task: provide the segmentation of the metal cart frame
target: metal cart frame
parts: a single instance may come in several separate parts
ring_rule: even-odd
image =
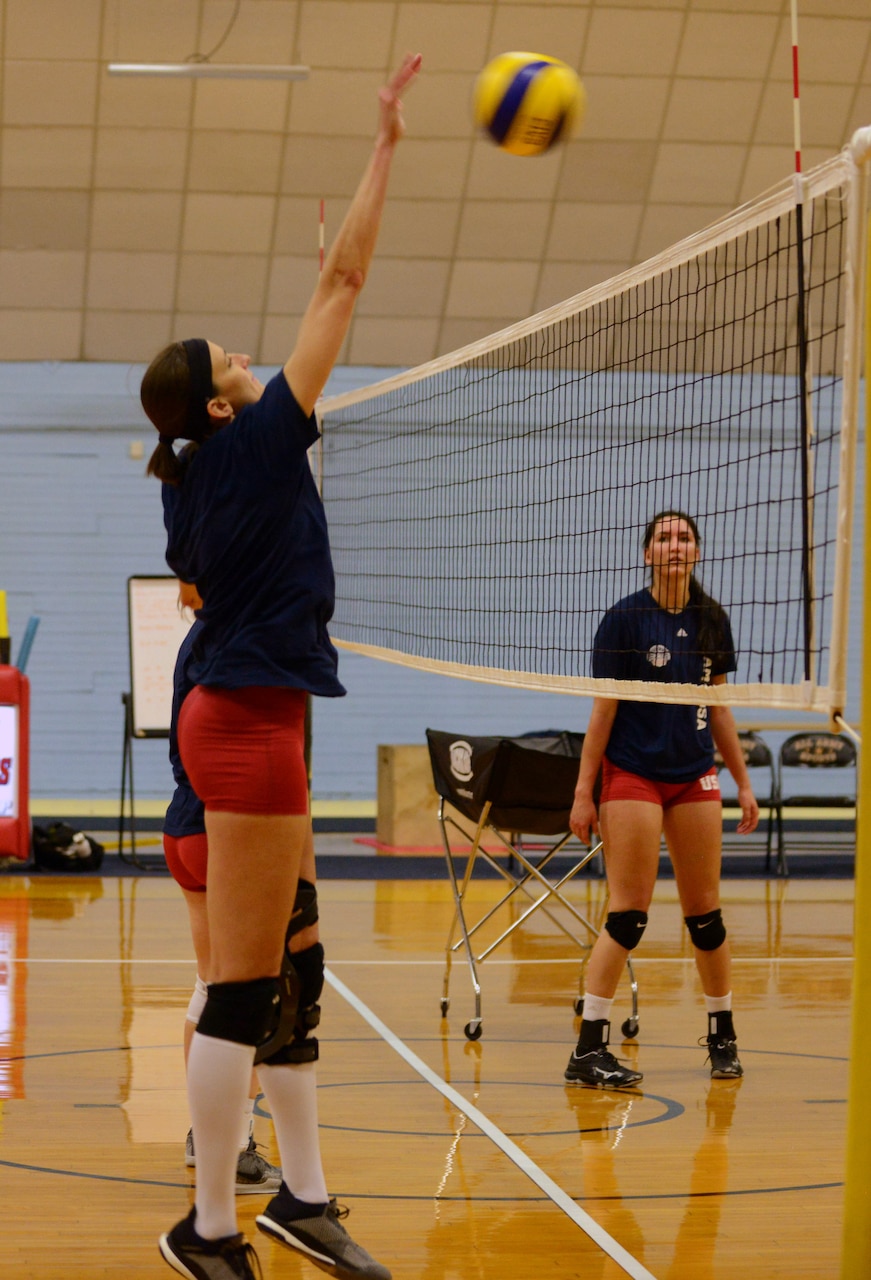
[[[578,928],[595,941],[599,931],[566,897],[561,890],[596,857],[601,857],[601,842],[581,851],[581,856],[556,880],[545,874],[552,862],[574,840],[568,826],[584,735],[550,730],[515,738],[453,734],[427,729],[427,736],[435,788],[439,796],[438,816],[455,909],[446,945],[446,963],[441,1001],[442,1017],[447,1015],[453,955],[463,948],[474,995],[474,1015],[463,1029],[468,1040],[478,1040],[482,1034],[482,1004],[478,965],[539,910],[583,952],[591,949],[592,941],[582,940]],[[471,924],[466,917],[466,894],[476,868],[482,863],[496,871],[509,887],[499,901]],[[473,941],[475,933],[520,892],[530,903],[497,938],[477,953]],[[630,958],[626,960],[632,999],[631,1016],[621,1025],[625,1039],[638,1035],[637,983]],[[534,860],[523,844],[524,835],[549,838],[552,842]],[[469,845],[464,872],[458,873],[457,835]],[[484,847],[484,837],[495,840],[507,856],[504,861]],[[574,1002],[575,1013],[582,1013],[582,991]],[[551,908],[562,908],[569,916],[568,924]]]

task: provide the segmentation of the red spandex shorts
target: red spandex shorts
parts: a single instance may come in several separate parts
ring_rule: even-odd
[[[180,837],[174,837],[164,833],[163,842],[166,862],[172,876],[182,888],[191,892],[203,892],[206,888],[207,858],[208,852],[207,835],[203,833]]]
[[[650,780],[622,769],[605,758],[602,765],[602,785],[600,803],[618,800],[639,800],[657,804],[664,810],[678,805],[708,801],[721,803],[721,793],[716,769],[712,768],[702,776],[689,782],[668,783]]]
[[[178,733],[181,758],[188,778],[207,810],[253,815],[305,815],[308,811],[308,779],[304,756],[304,733],[306,694],[304,690],[273,687],[248,687],[236,689],[196,686],[184,701],[179,718]]]

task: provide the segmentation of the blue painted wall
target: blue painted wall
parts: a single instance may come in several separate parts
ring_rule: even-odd
[[[140,367],[93,364],[0,364],[0,588],[6,591],[14,658],[29,615],[42,618],[28,668],[32,686],[31,771],[33,797],[112,801],[119,794],[123,732],[121,694],[129,688],[127,577],[165,572],[159,486],[143,475],[154,437],[137,404]],[[341,674],[350,696],[341,700],[315,700],[313,768],[315,798],[374,798],[376,787],[376,748],[379,743],[422,742],[426,726],[467,733],[518,733],[545,727],[585,728],[590,703],[585,699],[501,689],[427,674],[343,653]],[[162,799],[171,791],[165,741],[135,744],[136,797]],[[855,537],[848,717],[859,718],[861,537]],[[327,390],[331,395],[380,379],[391,371],[356,368],[337,370]],[[129,450],[136,440],[144,443],[144,459],[132,460]],[[760,720],[784,720],[784,713],[760,713]]]

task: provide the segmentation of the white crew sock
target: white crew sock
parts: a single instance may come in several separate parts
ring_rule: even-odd
[[[254,1055],[254,1047],[197,1033],[193,1035],[187,1069],[188,1094],[197,1162],[195,1230],[205,1239],[215,1239],[236,1234],[235,1180],[238,1156],[239,1120],[249,1088]]]
[[[731,1011],[732,1007],[732,994],[730,990],[726,995],[719,997],[708,996],[706,993],[704,997],[706,1010],[708,1014]]]
[[[610,1013],[614,998],[606,998],[585,992],[583,1000],[583,1011],[582,1016],[585,1021],[596,1021],[603,1020],[610,1021]]]
[[[296,1065],[258,1066],[258,1077],[271,1111],[279,1149],[283,1179],[294,1196],[310,1204],[326,1204],[329,1199],[322,1167],[319,1142],[316,1085],[316,1064],[312,1062]]]

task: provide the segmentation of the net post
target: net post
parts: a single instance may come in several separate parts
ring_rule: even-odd
[[[871,1051],[871,1021],[867,1016],[865,997],[871,977],[871,930],[866,926],[871,916],[871,824],[860,797],[871,796],[871,750],[867,749],[871,708],[871,558],[865,557],[863,616],[863,660],[862,665],[861,732],[867,748],[860,753],[855,869],[854,946],[851,1038],[845,1176],[844,1223],[840,1280],[871,1274],[871,1198],[867,1195],[871,1174],[871,1102],[867,1087],[867,1065]],[[871,501],[871,449],[868,442],[871,429],[871,396],[868,389],[871,371],[871,215],[868,210],[869,169],[866,162],[862,178],[864,192],[865,240],[864,280],[865,294],[865,502]]]
[[[832,621],[828,682],[834,714],[845,709],[847,698],[847,658],[850,600],[851,556],[854,533],[858,426],[862,361],[863,307],[865,229],[867,166],[853,154],[854,170],[849,184],[845,278],[845,336],[839,441],[838,494],[835,542],[835,567],[832,597]]]

